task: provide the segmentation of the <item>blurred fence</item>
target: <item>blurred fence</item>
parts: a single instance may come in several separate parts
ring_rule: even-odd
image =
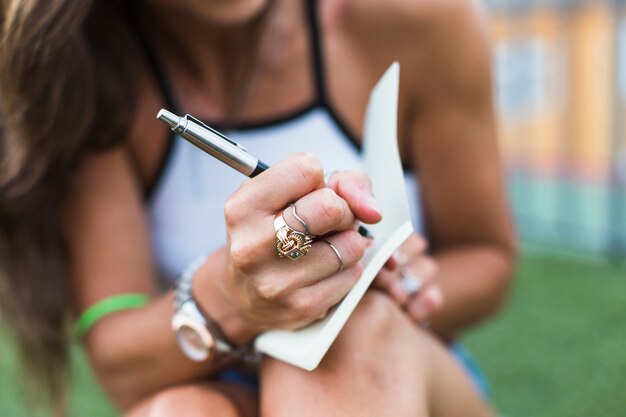
[[[626,95],[626,26],[625,1],[552,1],[492,0],[486,2],[490,12],[494,41],[494,63],[497,102],[512,199],[519,229],[524,241],[580,249],[623,258],[626,254],[626,128],[623,115]]]

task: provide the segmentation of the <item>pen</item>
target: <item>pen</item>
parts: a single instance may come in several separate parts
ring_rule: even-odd
[[[162,108],[157,114],[157,118],[166,124],[178,135],[210,155],[228,165],[243,174],[251,178],[256,176],[269,168],[269,166],[248,153],[245,148],[216,130],[207,125],[192,116],[188,115],[181,117]]]
[[[242,146],[216,130],[190,115],[179,116],[165,109],[161,109],[157,115],[157,119],[165,123],[179,136],[205,152],[248,177],[253,178],[269,168],[269,166],[257,158],[253,156]],[[373,237],[365,227],[359,225],[358,232],[364,237],[373,239]]]

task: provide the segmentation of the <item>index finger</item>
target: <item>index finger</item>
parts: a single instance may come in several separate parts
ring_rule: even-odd
[[[245,181],[237,192],[240,196],[242,205],[253,210],[259,210],[270,214],[274,214],[305,195],[317,189],[324,188],[325,184],[322,165],[317,157],[310,153],[299,153],[290,156],[274,165],[254,178]]]

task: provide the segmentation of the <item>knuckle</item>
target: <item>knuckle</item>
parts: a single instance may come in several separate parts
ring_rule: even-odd
[[[313,153],[300,153],[295,155],[295,167],[302,180],[308,183],[317,183],[323,179],[323,168],[319,159]]]
[[[330,223],[334,223],[338,221],[343,217],[344,213],[344,208],[335,192],[328,188],[320,189],[320,205],[319,203],[320,214],[324,220]]]
[[[237,191],[230,196],[229,196],[225,203],[224,208],[224,215],[226,224],[228,227],[232,227],[236,226],[243,217],[243,211],[245,204],[241,196],[240,191]]]
[[[254,246],[244,241],[239,240],[235,240],[230,246],[230,255],[233,265],[238,269],[245,272],[250,270],[254,268],[255,262],[255,255],[256,251]]]
[[[320,309],[319,304],[312,297],[308,296],[295,297],[292,304],[292,311],[294,315],[295,320],[300,321],[306,321],[316,317],[320,314]]]
[[[325,318],[328,315],[329,309],[323,309],[323,310],[319,312],[315,318],[317,320],[321,320]]]
[[[262,299],[269,301],[277,301],[283,299],[286,295],[287,291],[287,287],[278,280],[273,279],[271,280],[265,280],[257,284],[257,292]]]

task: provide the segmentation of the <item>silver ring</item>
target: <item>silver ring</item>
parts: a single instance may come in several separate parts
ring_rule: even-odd
[[[323,241],[327,243],[334,252],[336,255],[340,263],[340,266],[338,272],[340,272],[342,271],[344,267],[344,263],[341,255],[337,248],[330,242],[328,240],[324,239]]]
[[[403,268],[401,272],[401,285],[403,289],[408,296],[411,296],[419,292],[423,285],[423,280],[418,276],[410,272],[407,268]]]
[[[301,223],[304,228],[306,234],[312,237],[315,236],[311,234],[306,223],[297,213],[297,212],[295,204],[291,203],[290,202],[290,206],[292,209],[293,216]]]

